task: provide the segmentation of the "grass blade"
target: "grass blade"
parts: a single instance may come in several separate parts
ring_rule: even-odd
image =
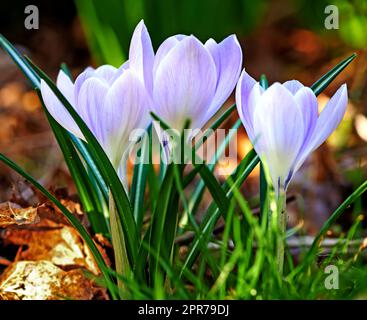
[[[352,55],[343,60],[334,67],[324,75],[311,86],[311,89],[316,93],[314,94],[319,95],[339,74],[342,71],[356,58],[357,54],[353,53]]]

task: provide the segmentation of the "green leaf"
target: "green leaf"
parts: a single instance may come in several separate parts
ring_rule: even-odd
[[[176,212],[170,212],[170,203],[171,197],[174,191],[173,178],[174,180],[173,169],[173,163],[167,166],[167,171],[165,176],[159,193],[155,210],[151,218],[151,224],[149,240],[149,247],[153,249],[157,254],[157,256],[161,256],[168,260],[169,252],[163,248],[167,248],[167,245],[163,239],[167,236],[168,230],[165,230],[165,225],[167,224],[167,220],[171,219],[176,216]],[[150,267],[149,269],[150,273],[150,278],[153,282],[157,273],[160,273],[159,266],[159,261],[151,256],[149,259]]]
[[[109,194],[108,187],[104,180],[104,179],[95,162],[92,158],[90,153],[88,144],[76,137],[71,133],[69,133],[71,139],[75,147],[79,153],[82,157],[88,169],[88,172],[90,176],[90,180],[91,180],[97,184],[99,188],[106,203],[108,203]]]
[[[0,44],[7,53],[8,53],[19,68],[29,81],[33,88],[38,88],[40,84],[40,78],[29,65],[28,63],[14,47],[1,33],[0,35]]]
[[[4,155],[0,153],[0,160],[15,171],[22,176],[38,189],[42,194],[58,207],[70,223],[78,232],[90,250],[97,264],[105,279],[107,285],[113,297],[115,298],[115,286],[110,276],[109,270],[101,254],[97,248],[93,240],[90,236],[87,231],[74,215],[64,206],[47,190],[37,181],[11,160]]]
[[[314,94],[319,95],[339,74],[342,71],[356,58],[357,54],[353,53],[352,55],[343,60],[328,72],[324,75],[311,86],[311,89],[316,93]]]
[[[199,253],[200,248],[206,244],[209,240],[212,234],[212,232],[217,222],[221,216],[221,212],[214,202],[209,208],[203,218],[201,226],[201,230],[200,234],[195,237],[181,269],[180,275],[182,276],[185,268],[191,268],[195,260]],[[244,181],[252,171],[259,161],[259,159],[254,150],[251,150],[247,155],[241,162],[235,171],[225,182],[222,187],[228,201],[231,199],[232,195],[233,188],[241,186]],[[231,180],[235,182],[230,186],[228,182]]]
[[[147,175],[149,167],[145,162],[146,157],[149,156],[149,141],[147,141],[146,137],[142,137],[141,146],[137,154],[143,160],[139,163],[134,165],[134,169],[132,182],[130,194],[130,200],[132,204],[133,208],[134,217],[137,225],[137,230],[141,230],[141,227],[143,223],[144,213],[144,199],[147,179]],[[152,126],[148,129],[151,135]]]
[[[201,170],[199,172],[200,175],[218,207],[221,212],[221,214],[225,217],[228,209],[229,207],[229,201],[227,198],[225,193],[213,174],[209,169],[207,166],[201,166]],[[194,166],[196,166],[195,163]]]

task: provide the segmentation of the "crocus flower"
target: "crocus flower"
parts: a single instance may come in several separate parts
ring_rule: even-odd
[[[265,90],[251,77],[243,70],[236,91],[236,101],[239,115],[250,139],[261,160],[268,166],[272,181],[277,194],[286,190],[289,183],[294,174],[300,167],[310,153],[321,145],[337,127],[345,114],[348,98],[346,84],[342,85],[328,102],[322,112],[318,115],[318,104],[316,96],[310,88],[304,86],[298,81],[294,80],[283,83],[275,83]]]
[[[194,36],[177,35],[168,38],[161,44],[155,56],[153,68],[153,84],[152,95],[154,103],[153,111],[172,128],[181,131],[186,120],[191,119],[191,129],[201,129],[205,124],[218,110],[227,99],[234,89],[240,73],[242,62],[242,53],[241,48],[235,35],[229,36],[218,44],[211,38],[204,45]]]
[[[145,26],[141,23],[137,27],[133,35],[129,52],[130,60],[125,63],[118,69],[109,65],[104,65],[96,69],[88,68],[78,76],[74,83],[69,78],[63,71],[59,72],[57,79],[57,87],[82,118],[104,149],[114,167],[118,169],[122,159],[129,146],[129,135],[135,129],[145,129],[150,121],[149,113],[152,104],[151,97],[151,78],[143,76],[146,70],[144,62],[149,58],[153,62],[154,53],[152,49],[148,52],[146,42],[150,41]],[[76,136],[84,140],[84,138],[77,125],[64,107],[45,82],[41,80],[41,91],[43,99],[48,110],[55,120],[61,125]]]

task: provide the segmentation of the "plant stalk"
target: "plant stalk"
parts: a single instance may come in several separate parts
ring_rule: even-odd
[[[109,197],[109,202],[110,222],[111,234],[113,250],[114,250],[115,264],[116,271],[118,275],[117,280],[117,284],[119,292],[120,298],[127,298],[128,291],[123,279],[130,279],[132,274],[131,269],[128,258],[122,225],[120,219],[119,214],[116,208],[112,193],[110,190]]]
[[[286,208],[286,192],[280,192],[278,196],[277,202],[277,241],[276,258],[278,271],[281,276],[283,276],[284,261],[285,249],[285,240],[287,219]]]

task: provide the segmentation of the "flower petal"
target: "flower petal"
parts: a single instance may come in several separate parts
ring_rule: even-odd
[[[208,108],[214,96],[217,79],[215,64],[210,54],[200,41],[193,36],[185,38],[172,49],[166,56],[157,68],[154,80],[154,92],[153,92],[155,112],[165,120],[173,129],[182,130],[185,120],[190,117],[192,123],[192,128],[198,128],[208,120],[205,116]]]
[[[129,53],[129,67],[137,72],[138,76],[142,83],[144,83],[148,91],[152,93],[152,74],[154,59],[154,52],[149,34],[143,20],[142,19],[135,29],[131,41]]]
[[[209,39],[204,46],[208,49],[212,56],[216,65],[217,73],[217,84],[215,96],[208,111],[208,118],[215,114],[218,110],[229,97],[235,87],[241,71],[242,63],[242,49],[235,35],[231,35],[218,44],[213,39]]]
[[[108,92],[106,97],[105,106],[101,111],[104,122],[104,129],[102,133],[102,139],[109,148],[108,152],[113,156],[112,160],[115,165],[119,163],[125,150],[127,150],[129,143],[129,136],[134,129],[146,129],[150,121],[149,113],[152,103],[150,97],[143,84],[132,70],[127,70],[116,80]]]
[[[305,133],[305,139],[308,139],[312,134],[316,125],[318,114],[318,104],[317,99],[314,93],[310,88],[306,87],[302,87],[302,88],[298,90],[294,97],[300,108],[303,116]]]
[[[40,88],[42,96],[42,98],[47,109],[51,115],[59,124],[79,138],[84,139],[82,134],[80,130],[71,116],[63,105],[57,97],[43,79],[41,79],[41,84]],[[69,100],[67,96],[65,98]],[[76,107],[73,105],[74,109]]]
[[[286,188],[287,179],[292,173],[292,166],[298,154],[304,139],[304,121],[300,109],[291,93],[280,84],[276,83],[271,86],[263,93],[256,106],[254,114],[254,132],[258,140],[253,146],[261,158],[269,167],[274,186],[279,191],[279,187]]]
[[[257,101],[262,94],[263,90],[259,84],[258,84],[244,69],[237,84],[236,93],[236,100],[237,110],[241,120],[251,141],[254,142],[255,136],[254,132],[253,125],[254,112]]]
[[[99,78],[91,77],[84,82],[80,89],[77,105],[77,109],[79,114],[89,128],[102,145],[105,147],[104,141],[101,140],[105,120],[103,116],[103,112],[105,97],[107,93],[109,87],[107,83]]]
[[[94,75],[95,69],[91,67],[87,67],[81,74],[79,74],[75,81],[74,86],[74,98],[75,104],[76,106],[78,102],[78,98],[81,86],[83,85],[86,80]]]
[[[304,141],[294,165],[294,174],[303,163],[307,156],[306,151],[316,126],[318,115],[318,104],[317,99],[314,93],[309,87],[303,87],[298,90],[294,97],[301,111],[303,117],[304,127]]]
[[[344,83],[332,97],[328,102],[325,107],[320,114],[317,120],[315,129],[311,138],[309,148],[309,152],[311,152],[320,146],[331,134],[338,126],[343,118],[345,113],[348,101],[347,87]]]
[[[304,87],[302,83],[297,80],[290,80],[283,83],[284,88],[285,87],[294,95],[296,94],[298,90]]]
[[[58,74],[58,75],[56,83],[58,88],[71,105],[75,105],[74,89],[74,85],[70,78],[67,76],[63,70],[60,70]]]
[[[116,72],[117,74],[118,69],[110,65],[102,65],[95,70],[93,76],[105,80],[108,84],[112,84],[115,78]]]
[[[153,70],[153,74],[155,74],[158,67],[162,61],[166,56],[171,49],[176,45],[184,38],[187,36],[179,36],[175,35],[168,38],[164,41],[162,43],[157,50],[154,62]]]

